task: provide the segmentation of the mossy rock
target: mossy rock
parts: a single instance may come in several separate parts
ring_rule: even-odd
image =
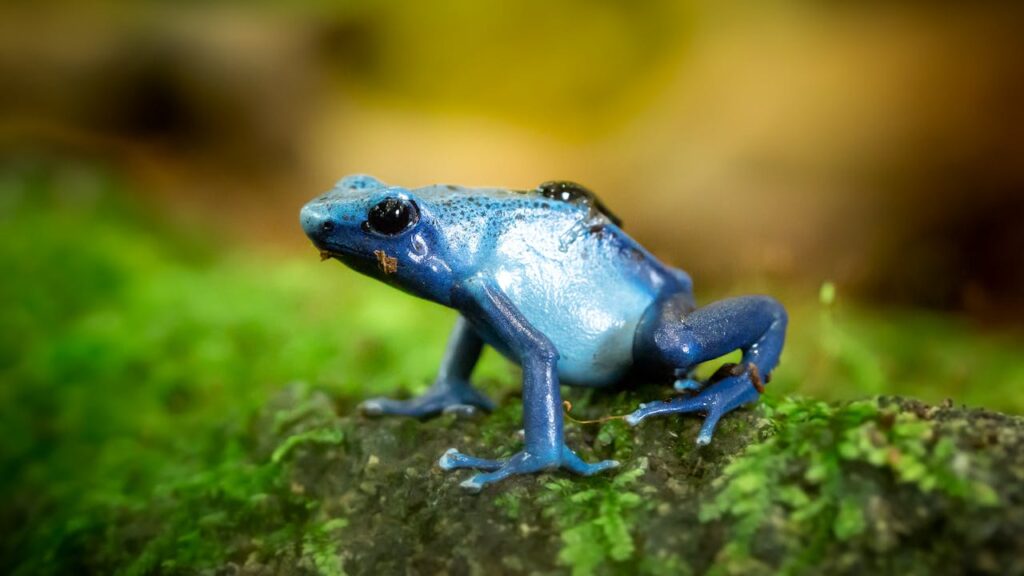
[[[427,421],[350,415],[334,416],[337,405],[324,395],[298,387],[282,393],[265,410],[253,429],[252,459],[276,461],[288,492],[304,499],[310,511],[292,545],[275,548],[234,543],[235,558],[217,573],[479,574],[794,573],[1022,573],[1024,541],[1024,420],[1018,417],[889,397],[836,405],[800,399],[769,400],[724,418],[711,446],[696,447],[699,418],[654,418],[631,430],[619,420],[590,425],[567,423],[568,443],[589,460],[616,456],[625,463],[616,473],[588,479],[557,473],[513,478],[472,495],[458,485],[471,471],[444,472],[435,463],[449,446],[484,456],[512,455],[519,445],[520,398],[506,397],[495,414],[471,420],[447,416]],[[616,414],[659,391],[647,388],[638,392],[579,395],[572,415]]]
[[[624,462],[616,473],[585,479],[559,473],[510,479],[475,496],[457,486],[471,472],[442,473],[436,459],[450,446],[481,456],[509,456],[517,449],[521,414],[517,374],[493,351],[486,351],[473,377],[502,402],[496,413],[477,420],[369,420],[354,414],[360,398],[424,390],[437,365],[454,314],[352,274],[326,269],[308,256],[275,256],[249,245],[213,242],[214,234],[176,230],[149,206],[132,202],[138,191],[106,168],[39,158],[0,163],[0,260],[6,273],[0,288],[0,432],[0,574],[273,574],[672,573],[1022,573],[1020,418],[890,398],[843,404],[777,398],[794,391],[833,402],[889,390],[1024,413],[1019,337],[981,332],[957,319],[916,310],[870,309],[823,289],[820,304],[800,291],[766,290],[783,298],[792,318],[784,362],[761,405],[727,415],[709,447],[695,447],[698,418],[661,418],[631,429],[620,420],[567,427],[568,443],[589,460],[612,457]],[[669,391],[648,387],[627,393],[567,390],[575,418],[592,419],[624,413]],[[313,386],[284,386],[289,379],[309,381]]]

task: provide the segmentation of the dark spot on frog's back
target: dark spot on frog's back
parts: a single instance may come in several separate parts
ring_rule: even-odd
[[[586,205],[604,215],[617,226],[622,227],[622,221],[604,205],[595,193],[579,184],[568,181],[550,181],[541,184],[536,190],[542,195],[558,201]]]

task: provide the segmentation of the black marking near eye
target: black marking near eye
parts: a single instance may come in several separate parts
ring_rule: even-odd
[[[550,181],[541,184],[537,189],[540,194],[548,198],[564,202],[586,205],[604,215],[617,226],[622,227],[622,220],[609,210],[592,191],[576,183],[567,181]]]
[[[374,232],[384,235],[391,236],[396,235],[403,231],[418,220],[418,211],[414,204],[406,200],[395,198],[387,198],[371,208],[363,226]]]

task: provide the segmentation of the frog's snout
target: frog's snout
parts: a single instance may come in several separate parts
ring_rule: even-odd
[[[337,221],[331,214],[327,207],[322,204],[315,204],[311,203],[303,207],[300,214],[300,221],[304,232],[313,242],[320,247],[338,227]]]

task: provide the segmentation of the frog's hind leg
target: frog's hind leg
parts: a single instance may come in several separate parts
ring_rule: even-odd
[[[634,347],[636,356],[642,361],[647,360],[674,368],[677,375],[689,375],[697,365],[740,349],[743,355],[740,364],[726,364],[716,372],[701,391],[695,395],[646,404],[625,418],[629,424],[635,425],[648,416],[679,413],[703,413],[705,420],[697,440],[700,445],[709,443],[720,418],[737,407],[756,401],[778,363],[784,341],[787,318],[785,310],[776,300],[763,296],[749,296],[719,301],[693,310],[687,297],[670,297],[655,303],[645,314],[638,328]]]

